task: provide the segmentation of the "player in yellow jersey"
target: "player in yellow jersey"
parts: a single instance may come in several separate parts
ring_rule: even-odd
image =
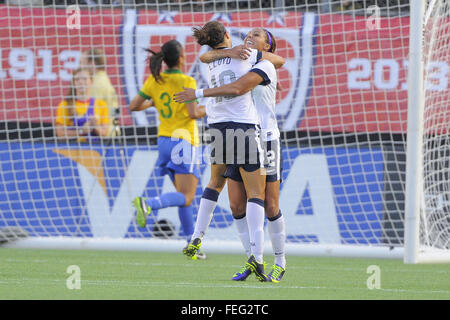
[[[78,138],[80,142],[96,139],[100,136],[104,137],[108,136],[110,123],[107,104],[104,100],[92,98],[90,94],[90,89],[92,82],[92,77],[88,70],[84,69],[78,69],[74,71],[72,83],[66,98],[59,104],[57,111],[55,132],[58,138]]]
[[[175,93],[181,91],[183,87],[196,89],[196,83],[195,79],[182,73],[185,62],[184,48],[177,40],[172,40],[165,43],[158,53],[148,50],[151,55],[149,64],[151,73],[136,97],[130,102],[130,111],[141,111],[153,106],[158,110],[160,124],[158,130],[158,148],[159,154],[156,165],[164,174],[168,174],[178,192],[166,193],[158,197],[150,198],[138,197],[134,199],[133,203],[137,211],[136,219],[139,227],[145,227],[147,217],[151,211],[169,207],[177,206],[180,220],[186,240],[189,241],[194,230],[193,208],[191,204],[194,198],[199,178],[198,157],[201,153],[198,149],[199,140],[196,119],[204,117],[206,114],[204,106],[198,106],[196,100],[184,103],[176,103],[172,98]],[[194,259],[207,257],[200,252],[192,258]],[[167,65],[168,69],[161,73],[162,61]]]

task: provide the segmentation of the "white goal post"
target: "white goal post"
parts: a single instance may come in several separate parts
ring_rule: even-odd
[[[284,57],[287,63],[278,70],[279,83],[276,110],[281,136],[283,179],[280,191],[280,208],[287,224],[287,255],[402,258],[408,263],[445,261],[450,249],[450,189],[448,185],[450,161],[450,98],[449,91],[450,55],[449,3],[445,0],[342,1],[338,0],[230,0],[224,1],[170,0],[20,0],[7,0],[0,4],[0,247],[31,248],[180,251],[186,243],[176,207],[151,212],[146,228],[137,227],[132,201],[135,196],[155,197],[175,190],[169,177],[156,168],[158,112],[154,109],[131,113],[128,106],[149,75],[146,47],[158,52],[164,42],[176,38],[185,48],[186,62],[183,72],[195,78],[198,88],[205,88],[206,66],[197,59],[208,48],[199,46],[192,36],[192,28],[216,19],[225,25],[235,45],[240,44],[248,31],[261,26],[272,33],[277,43],[276,53]],[[118,113],[111,112],[120,127],[120,136],[94,141],[59,139],[54,132],[58,106],[68,95],[73,71],[80,67],[82,54],[91,49],[99,49],[118,104]],[[227,191],[225,186],[204,241],[204,252],[243,252],[230,210]],[[195,214],[210,173],[207,161],[207,121],[201,118],[198,122],[203,154],[200,179],[193,204]],[[270,240],[266,233],[266,254],[271,254]]]
[[[450,61],[450,56],[448,48],[450,37],[450,7],[448,1],[430,0],[432,1],[411,1],[410,21],[409,79],[407,149],[406,167],[405,240],[405,246],[404,259],[405,263],[427,263],[450,262],[450,192],[448,176],[449,152],[449,114],[450,98],[448,86],[438,99],[435,93],[430,93],[428,89],[432,71],[430,65],[435,58],[439,57],[444,61]],[[443,117],[446,122],[442,123],[435,117]],[[440,164],[437,168],[436,163]]]

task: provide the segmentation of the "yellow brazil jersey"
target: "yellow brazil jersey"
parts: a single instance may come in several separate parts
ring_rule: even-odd
[[[158,136],[175,137],[182,138],[188,141],[195,146],[199,145],[198,130],[196,120],[189,117],[188,111],[184,103],[180,104],[173,100],[173,95],[183,90],[183,87],[196,89],[196,83],[195,79],[182,73],[180,70],[170,69],[160,74],[162,79],[159,83],[155,81],[154,77],[150,75],[144,84],[139,93],[143,98],[147,99],[152,98],[154,104],[158,111],[160,124],[158,132]]]
[[[73,117],[69,113],[67,106],[67,103],[64,99],[59,105],[57,111],[56,120],[56,124],[67,126],[74,126]],[[110,123],[108,107],[105,101],[98,99],[94,99],[94,114],[98,119],[100,124],[108,124]],[[80,117],[84,115],[87,111],[89,107],[90,101],[81,101],[75,100],[75,111],[77,116]]]

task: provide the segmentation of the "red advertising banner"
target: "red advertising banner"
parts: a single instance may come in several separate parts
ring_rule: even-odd
[[[104,49],[107,60],[107,72],[121,100],[122,110],[121,124],[153,125],[155,113],[129,114],[128,103],[138,91],[148,75],[147,56],[143,48],[158,50],[161,44],[170,39],[178,39],[185,47],[187,62],[184,72],[196,77],[199,87],[206,86],[204,67],[198,60],[198,56],[206,50],[194,42],[191,28],[215,19],[223,22],[232,36],[233,44],[240,44],[246,33],[253,27],[267,27],[277,38],[277,53],[286,59],[285,67],[277,71],[282,88],[277,95],[277,112],[281,130],[301,129],[307,131],[338,132],[387,132],[402,133],[406,131],[407,111],[407,88],[409,17],[380,18],[380,28],[371,28],[365,18],[346,15],[291,12],[270,14],[266,12],[224,13],[157,12],[149,10],[116,10],[80,11],[80,28],[68,28],[67,22],[71,15],[64,9],[34,9],[11,7],[2,5],[0,11],[0,121],[54,122],[57,104],[64,98],[70,84],[71,72],[79,66],[79,59],[82,51],[92,47]],[[448,94],[448,61],[435,60],[432,64],[434,79],[430,90]]]
[[[322,15],[317,31],[315,67],[310,99],[300,126],[304,130],[335,132],[405,132],[407,120],[407,63],[409,47],[409,18],[385,18],[380,20],[380,28],[370,30],[367,26],[367,20],[363,17],[354,17],[342,15]]]
[[[121,94],[121,87],[119,73],[119,57],[117,53],[119,46],[119,27],[122,21],[122,15],[121,11],[104,10],[100,12],[81,13],[80,18],[81,29],[68,29],[67,24],[67,15],[66,10],[20,8],[16,7],[0,6],[0,82],[1,86],[0,97],[0,119],[4,121],[14,121],[53,122],[56,115],[56,109],[61,100],[65,97],[70,84],[72,71],[78,67],[81,51],[86,50],[92,46],[104,49],[107,59],[107,71],[116,90]]]

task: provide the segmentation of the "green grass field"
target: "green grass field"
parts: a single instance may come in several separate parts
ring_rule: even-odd
[[[201,300],[218,299],[222,300],[261,299],[271,300],[328,299],[450,299],[450,265],[406,265],[399,260],[324,258],[288,257],[287,273],[280,284],[258,282],[253,275],[244,282],[235,282],[230,280],[233,273],[239,269],[246,259],[241,255],[210,254],[206,261],[190,261],[180,254],[173,253],[106,251],[90,251],[74,250],[70,251],[18,249],[0,248],[0,299],[126,299]],[[81,289],[67,289],[66,282],[70,276],[67,272],[67,268],[72,265],[78,265],[81,271]],[[367,280],[370,276],[366,270],[371,265],[379,266],[381,273],[381,289],[367,289]],[[268,267],[272,262],[272,256],[266,256]]]

